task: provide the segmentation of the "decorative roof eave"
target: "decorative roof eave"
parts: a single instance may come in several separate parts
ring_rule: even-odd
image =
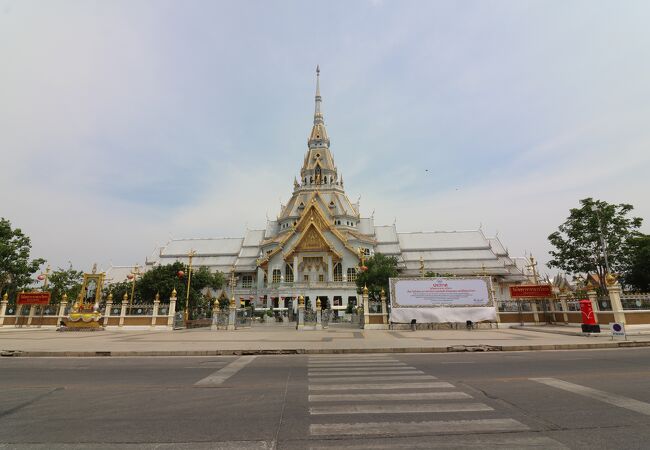
[[[321,231],[314,223],[310,223],[303,232],[301,237],[287,252],[283,254],[283,258],[286,260],[292,256],[295,252],[300,244],[305,238],[307,232],[310,228],[314,228],[320,237],[326,244],[328,247],[330,252],[337,256],[338,259],[342,259],[342,256],[324,235]]]
[[[347,233],[355,237],[360,240],[364,240],[369,241],[373,243],[379,243],[376,238],[371,235],[368,235],[355,230],[348,230]]]

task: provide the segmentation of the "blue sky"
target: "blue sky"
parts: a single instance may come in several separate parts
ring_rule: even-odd
[[[55,266],[140,263],[158,245],[173,237],[241,236],[245,228],[262,228],[290,196],[293,178],[299,171],[311,126],[316,64],[320,64],[324,114],[335,160],[352,200],[360,195],[363,216],[374,212],[377,225],[396,222],[400,231],[474,229],[482,226],[487,235],[497,234],[515,257],[530,251],[544,263],[549,248],[546,239],[584,196],[634,204],[638,216],[650,219],[647,175],[650,170],[650,28],[650,3],[643,1],[278,1],[0,1],[0,153],[0,213],[33,237],[34,255],[45,257]]]

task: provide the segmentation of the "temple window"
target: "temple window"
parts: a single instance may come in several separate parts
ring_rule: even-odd
[[[319,274],[318,279],[319,282],[324,282],[324,274]]]
[[[272,283],[280,283],[281,281],[281,271],[278,269],[274,269],[272,273]]]
[[[357,273],[356,268],[348,268],[347,271],[347,280],[348,282],[352,282],[356,281],[357,275]]]
[[[285,267],[285,281],[289,283],[295,282],[294,281],[294,276],[292,264],[286,264]]]
[[[253,279],[252,275],[243,275],[242,278],[242,288],[251,288],[252,286]]]
[[[334,267],[333,278],[335,282],[342,282],[343,278],[343,276],[342,267],[340,263],[337,263]]]

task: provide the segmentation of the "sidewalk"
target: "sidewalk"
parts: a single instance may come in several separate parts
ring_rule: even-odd
[[[607,331],[602,336],[553,333],[551,329],[529,331],[530,326],[522,329],[437,330],[400,331],[368,330],[332,327],[321,331],[298,331],[289,327],[262,327],[229,331],[213,331],[209,329],[175,330],[129,330],[113,329],[95,332],[58,332],[53,329],[20,329],[3,327],[0,331],[0,355],[5,356],[200,356],[244,354],[254,354],[353,353],[397,352],[402,353],[434,353],[464,351],[509,351],[585,349],[650,346],[650,334],[629,335],[627,341],[612,340]],[[557,327],[573,332],[569,327]]]

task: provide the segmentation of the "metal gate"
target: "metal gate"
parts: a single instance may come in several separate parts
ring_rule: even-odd
[[[235,329],[245,328],[249,328],[252,326],[253,318],[252,308],[248,307],[244,308],[236,309],[235,320]]]

